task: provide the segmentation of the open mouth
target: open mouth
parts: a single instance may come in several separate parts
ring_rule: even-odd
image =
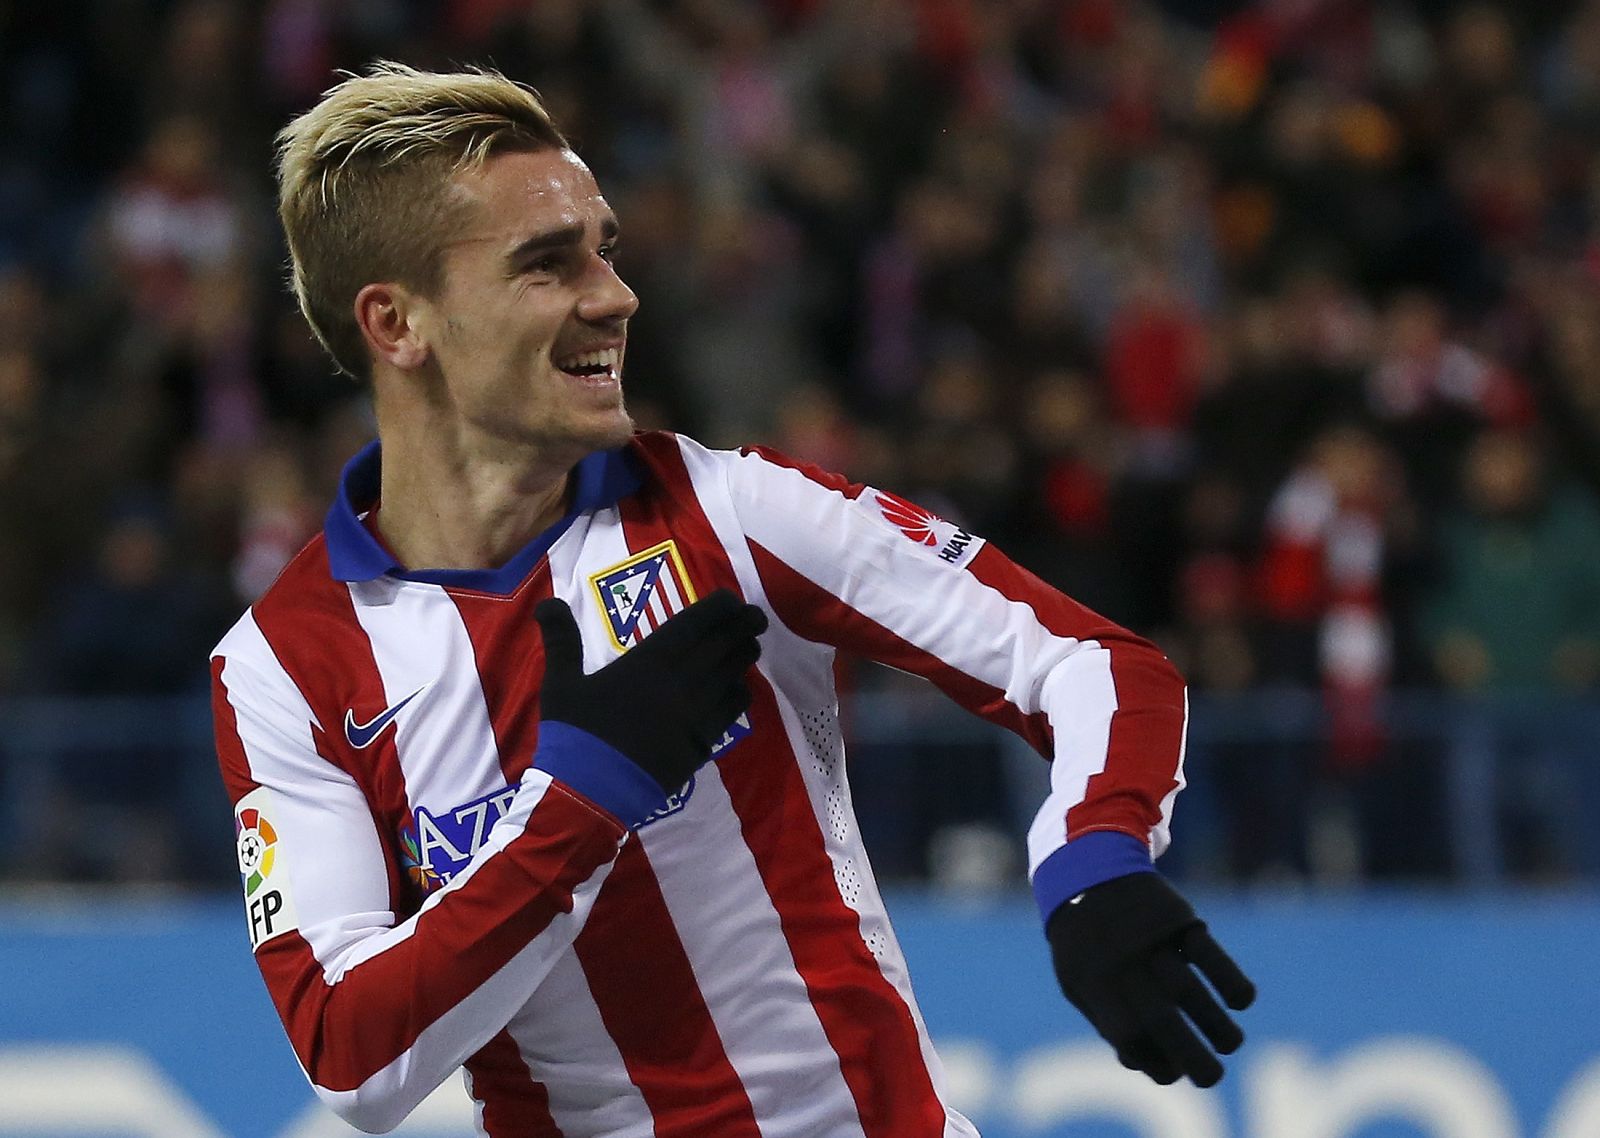
[[[556,366],[564,372],[576,378],[591,380],[615,380],[619,374],[621,355],[621,347],[610,347],[603,349],[578,353],[556,361]]]

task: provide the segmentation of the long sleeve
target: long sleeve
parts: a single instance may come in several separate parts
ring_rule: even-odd
[[[979,537],[891,494],[864,487],[760,449],[716,453],[726,468],[726,480],[769,601],[778,618],[798,634],[927,678],[970,711],[1019,733],[1052,762],[1051,791],[1029,831],[1029,869],[1041,910],[1047,915],[1063,900],[1099,881],[1145,868],[1167,847],[1173,798],[1182,787],[1187,698],[1183,681],[1171,663],[1152,645],[1058,592]]]
[[[220,646],[212,664],[215,729],[222,774],[234,805],[249,927],[256,959],[299,1061],[320,1097],[350,1123],[369,1132],[390,1129],[454,1070],[501,1031],[576,938],[629,830],[627,794],[602,804],[551,776],[563,766],[558,750],[597,741],[554,732],[516,785],[502,792],[498,817],[466,867],[404,920],[396,920],[402,871],[386,853],[372,805],[353,776],[323,754],[323,727],[248,615]],[[601,760],[627,762],[613,752]],[[485,807],[477,822],[494,817]]]

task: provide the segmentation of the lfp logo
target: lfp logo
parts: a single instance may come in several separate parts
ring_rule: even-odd
[[[253,896],[272,872],[276,852],[277,834],[269,822],[254,808],[249,808],[236,817],[236,847],[240,871],[245,880],[246,897]]]
[[[237,860],[243,882],[252,947],[257,948],[267,940],[297,928],[297,923],[281,862],[279,833],[265,815],[268,791],[258,788],[240,800],[235,810]]]

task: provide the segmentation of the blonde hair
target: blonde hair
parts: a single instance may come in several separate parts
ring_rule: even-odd
[[[378,62],[364,76],[353,75],[331,88],[316,105],[289,123],[277,136],[279,213],[290,251],[292,289],[307,321],[342,373],[370,379],[369,361],[353,309],[356,294],[368,283],[393,280],[426,295],[438,289],[443,245],[462,223],[464,207],[450,199],[447,183],[458,171],[480,167],[491,155],[508,150],[566,149],[568,144],[534,90],[487,69],[445,74],[424,72],[396,62]]]

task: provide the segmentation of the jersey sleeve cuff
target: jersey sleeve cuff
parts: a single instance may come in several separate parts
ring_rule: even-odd
[[[1094,885],[1135,872],[1155,872],[1149,845],[1130,835],[1114,831],[1094,831],[1069,841],[1046,858],[1034,872],[1032,886],[1042,919],[1046,922],[1059,906]]]
[[[629,758],[589,732],[561,721],[545,720],[541,723],[538,745],[531,764],[610,812],[630,829],[635,829],[667,804],[667,795],[655,780]]]

